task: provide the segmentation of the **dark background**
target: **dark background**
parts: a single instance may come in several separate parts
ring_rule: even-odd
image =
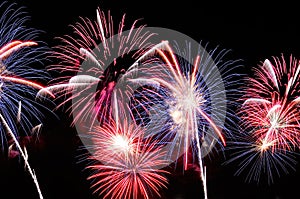
[[[244,66],[242,70],[247,73],[251,68],[267,58],[274,56],[280,56],[282,52],[287,56],[292,55],[300,59],[298,7],[287,2],[273,3],[266,6],[259,3],[220,3],[212,1],[194,1],[188,0],[176,2],[172,1],[126,1],[108,0],[64,1],[60,0],[42,1],[26,0],[28,1],[15,1],[21,6],[25,6],[28,13],[31,18],[31,26],[46,32],[40,37],[51,46],[55,44],[53,38],[67,34],[72,34],[69,25],[77,22],[79,16],[88,17],[92,19],[96,19],[96,9],[99,5],[103,10],[111,10],[112,16],[118,20],[123,13],[127,13],[127,19],[129,23],[140,17],[149,26],[162,27],[176,30],[189,36],[196,40],[208,42],[212,45],[232,50],[232,59],[242,59]],[[39,141],[31,144],[29,148],[29,160],[36,173],[45,199],[58,199],[63,198],[86,199],[98,198],[89,188],[89,182],[85,180],[89,173],[83,170],[85,164],[78,162],[80,144],[75,130],[69,126],[71,119],[61,110],[57,110],[56,114],[60,117],[60,121],[51,115],[47,116]],[[207,173],[208,199],[256,198],[274,199],[297,198],[300,173],[299,165],[289,174],[284,174],[271,185],[250,183],[245,183],[243,176],[233,176],[236,165],[223,166],[223,157],[216,156],[206,162],[208,169]],[[0,198],[38,198],[33,181],[17,159],[1,161],[0,182]],[[166,198],[202,198],[202,189],[201,182],[195,172],[188,172],[184,175],[179,175],[171,176],[169,188],[163,192]]]

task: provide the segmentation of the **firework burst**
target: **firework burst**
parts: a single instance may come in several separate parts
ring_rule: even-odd
[[[43,43],[34,41],[40,32],[32,28],[27,28],[25,24],[29,19],[25,14],[22,7],[18,7],[14,4],[7,5],[7,1],[0,4],[0,10],[4,9],[0,21],[0,124],[1,147],[4,151],[6,145],[12,140],[13,144],[8,147],[8,153],[12,146],[15,145],[19,153],[24,160],[26,167],[30,174],[36,186],[40,198],[43,198],[34,170],[30,166],[28,160],[28,155],[26,151],[26,146],[21,146],[18,139],[19,137],[28,136],[36,130],[41,124],[41,119],[43,115],[40,110],[42,108],[47,110],[47,108],[35,100],[36,92],[44,87],[35,81],[45,81],[48,77],[47,72],[37,69],[37,65],[32,64],[42,64],[42,61],[46,59],[47,48]],[[48,91],[47,94],[54,97],[52,93]]]
[[[160,189],[166,188],[167,180],[165,176],[168,172],[162,169],[171,163],[165,159],[166,152],[162,150],[153,139],[145,138],[144,131],[142,127],[124,120],[117,122],[113,119],[110,119],[109,122],[101,126],[94,126],[93,131],[89,132],[93,142],[92,148],[93,154],[89,159],[93,160],[93,164],[86,167],[94,172],[92,174],[88,179],[93,181],[91,188],[95,189],[95,193],[99,192],[99,194],[105,198],[131,198],[135,199],[140,198],[152,198],[153,196],[160,197]]]
[[[55,47],[54,58],[59,60],[59,63],[50,67],[49,70],[54,71],[58,71],[62,73],[59,78],[57,78],[45,89],[41,90],[39,94],[42,94],[47,91],[52,91],[60,97],[64,97],[62,102],[56,107],[58,108],[73,100],[73,106],[68,108],[74,116],[74,122],[92,121],[91,126],[96,119],[101,123],[111,114],[111,99],[112,93],[121,74],[124,74],[128,67],[142,56],[149,47],[153,46],[149,40],[154,34],[144,30],[145,25],[138,25],[138,20],[133,22],[127,31],[125,31],[125,14],[118,25],[117,31],[115,34],[115,28],[110,11],[106,14],[97,8],[97,17],[95,21],[85,18],[81,18],[81,22],[76,23],[73,27],[75,33],[74,37],[68,36],[61,38],[62,44]]]
[[[202,158],[212,149],[216,142],[220,142],[224,145],[226,145],[224,134],[227,130],[225,126],[225,120],[227,112],[226,92],[225,87],[232,76],[228,73],[223,73],[226,67],[227,72],[235,68],[236,61],[223,61],[226,51],[222,51],[218,53],[216,48],[208,54],[199,44],[197,53],[193,55],[191,44],[186,44],[184,50],[178,45],[174,45],[175,51],[170,47],[169,42],[162,42],[162,44],[156,48],[154,54],[162,59],[158,76],[154,71],[148,78],[138,78],[131,80],[136,83],[143,82],[147,82],[153,87],[145,89],[138,93],[140,99],[135,107],[137,111],[144,110],[145,114],[141,113],[137,114],[137,121],[141,120],[147,128],[148,135],[155,136],[159,140],[161,144],[166,144],[168,149],[167,156],[170,160],[177,160],[183,153],[185,171],[191,163],[191,156],[188,156],[189,150],[192,150],[192,159],[196,157],[198,163],[201,168],[201,178],[204,184],[205,198],[207,198],[206,187],[206,180],[205,167],[202,162]],[[228,66],[235,66],[228,69]],[[212,57],[216,57],[215,61]]]
[[[181,51],[177,45],[176,50],[176,54],[171,48],[168,42],[163,45],[165,49],[156,49],[157,53],[162,59],[165,64],[161,65],[160,76],[153,76],[146,80],[137,78],[131,81],[137,82],[142,81],[147,81],[156,88],[159,86],[159,90],[145,91],[150,94],[145,97],[145,92],[141,92],[141,96],[148,100],[154,100],[155,102],[150,104],[159,104],[151,108],[154,110],[147,110],[151,116],[154,123],[165,124],[157,128],[166,127],[162,130],[168,129],[169,131],[164,137],[159,139],[168,141],[173,139],[176,144],[181,143],[186,151],[195,140],[201,142],[203,129],[207,130],[207,126],[212,128],[213,132],[210,136],[226,145],[225,139],[223,133],[227,131],[223,121],[226,114],[226,94],[224,84],[230,79],[230,75],[225,76],[222,80],[220,73],[227,66],[236,64],[234,61],[225,61],[221,59],[227,53],[223,51],[216,55],[215,61],[212,57],[217,50],[216,49],[207,54],[201,47],[193,60],[191,57],[191,46],[187,45],[185,51]],[[213,110],[219,100],[219,107],[225,108],[217,111]],[[221,71],[212,69],[211,65],[218,65],[221,69]],[[149,109],[149,106],[142,103],[142,109]],[[159,114],[159,119],[154,116]],[[221,102],[220,97],[224,97]],[[157,107],[165,106],[161,109]],[[163,103],[158,102],[163,101]]]
[[[44,87],[35,81],[44,81],[47,76],[45,72],[39,69],[35,69],[31,67],[33,63],[41,64],[41,60],[45,59],[46,48],[34,41],[39,31],[25,27],[25,23],[29,18],[25,16],[22,8],[15,8],[15,4],[8,5],[6,9],[6,1],[0,5],[0,9],[5,9],[1,18],[0,19],[0,71],[0,111],[2,116],[14,133],[18,133],[21,129],[23,133],[30,132],[35,125],[32,121],[37,121],[37,123],[41,123],[40,119],[43,116],[37,107],[44,107],[33,99],[39,89],[43,89]],[[5,147],[5,129],[0,127],[1,141],[1,146]],[[18,114],[23,114],[19,121],[14,119]],[[21,103],[23,111],[19,112],[20,103]],[[47,92],[52,96],[52,93]]]
[[[273,182],[273,174],[280,176],[281,171],[287,173],[289,169],[293,169],[295,162],[294,158],[295,154],[294,152],[299,146],[300,137],[299,134],[299,118],[300,120],[299,107],[300,98],[299,91],[299,76],[300,68],[299,61],[290,55],[289,64],[287,64],[283,55],[280,57],[273,57],[273,63],[267,59],[257,68],[254,68],[255,76],[247,79],[245,94],[242,99],[243,103],[239,112],[242,122],[241,126],[244,133],[238,136],[238,138],[243,137],[241,142],[237,141],[239,150],[231,161],[244,158],[241,162],[241,167],[236,174],[239,174],[248,167],[252,167],[247,177],[248,181],[254,180],[259,182],[262,173],[266,174],[269,183]]]

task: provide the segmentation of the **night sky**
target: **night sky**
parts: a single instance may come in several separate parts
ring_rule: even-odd
[[[31,18],[30,26],[45,32],[40,35],[41,40],[45,41],[50,47],[56,44],[54,38],[66,34],[73,34],[69,25],[77,22],[80,16],[95,19],[96,15],[96,9],[99,5],[103,11],[110,10],[112,15],[115,19],[119,19],[126,12],[126,21],[131,22],[135,19],[141,18],[143,23],[151,27],[162,27],[172,29],[185,34],[197,41],[209,42],[211,46],[219,46],[223,48],[232,50],[229,56],[233,59],[241,59],[242,66],[239,72],[249,73],[250,69],[266,59],[283,54],[287,56],[292,55],[300,60],[299,19],[297,6],[291,4],[275,3],[268,5],[241,2],[236,4],[226,2],[221,4],[213,1],[205,2],[199,1],[196,6],[195,1],[188,0],[176,2],[172,1],[160,1],[156,0],[148,1],[128,1],[106,0],[68,1],[63,2],[58,0],[44,1],[26,0],[28,1],[15,1],[26,10]],[[89,188],[89,183],[86,179],[90,172],[84,170],[85,164],[79,161],[81,143],[74,128],[70,127],[71,120],[63,110],[59,109],[54,112],[59,118],[50,113],[46,113],[45,122],[39,140],[28,145],[29,160],[36,173],[45,199],[61,199],[65,198],[80,199],[90,199],[97,198]],[[275,179],[274,184],[270,185],[263,182],[258,185],[254,182],[247,184],[242,176],[233,176],[237,165],[222,165],[225,158],[221,155],[215,155],[206,160],[207,167],[208,199],[261,199],[274,199],[297,198],[300,173],[300,166],[296,165],[296,170]],[[0,198],[38,198],[35,187],[30,177],[23,167],[22,160],[1,158],[5,160],[0,163]],[[201,182],[196,171],[189,171],[184,174],[176,170],[170,178],[168,189],[162,191],[163,197],[172,199],[179,198],[186,199],[203,198]],[[54,108],[53,104],[48,107]]]

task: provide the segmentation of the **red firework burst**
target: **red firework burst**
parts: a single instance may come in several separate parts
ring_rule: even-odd
[[[244,103],[241,112],[244,125],[247,128],[252,128],[251,134],[260,143],[262,151],[268,148],[275,151],[274,147],[278,147],[285,150],[290,150],[296,147],[299,147],[300,135],[299,137],[300,129],[299,122],[300,118],[299,109],[300,96],[299,89],[299,74],[300,68],[299,61],[291,57],[289,66],[287,66],[283,56],[281,61],[279,57],[274,57],[275,66],[268,60],[266,60],[261,67],[255,70],[255,78],[249,78],[248,84],[248,88],[244,97]]]
[[[296,162],[294,158],[295,153],[295,149],[299,148],[300,138],[300,116],[299,112],[300,92],[299,82],[300,62],[290,55],[289,65],[286,62],[283,55],[280,57],[273,57],[273,63],[267,59],[257,68],[255,68],[255,76],[247,79],[246,88],[242,106],[238,113],[241,117],[243,133],[237,136],[237,140],[239,137],[243,141],[237,141],[233,147],[239,151],[234,153],[234,157],[229,162],[239,159],[243,159],[237,172],[238,175],[248,167],[251,168],[247,175],[247,181],[255,180],[259,183],[262,173],[266,174],[269,182],[273,182],[273,174],[280,175],[280,171],[287,173],[289,169],[293,169]]]
[[[161,169],[167,166],[169,162],[165,157],[167,154],[156,142],[149,138],[145,138],[143,129],[141,127],[134,124],[130,124],[126,121],[122,122],[122,124],[111,119],[110,123],[106,124],[101,127],[95,127],[93,132],[90,132],[93,142],[93,154],[89,159],[95,160],[92,165],[87,166],[87,168],[93,170],[93,172],[88,179],[93,181],[92,188],[102,196],[105,198],[118,198],[123,199],[131,198],[135,199],[140,198],[152,198],[153,195],[160,197],[160,189],[166,188],[167,180],[165,176],[168,172]]]

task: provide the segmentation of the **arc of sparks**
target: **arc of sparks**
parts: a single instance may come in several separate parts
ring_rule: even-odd
[[[0,60],[4,60],[5,59],[9,56],[14,52],[18,50],[23,47],[27,46],[31,46],[38,45],[36,42],[30,41],[21,41],[15,40],[17,41],[13,41],[7,44],[0,49]]]
[[[271,79],[275,85],[278,90],[279,90],[278,82],[275,71],[274,70],[273,66],[269,60],[270,59],[266,59],[263,64],[263,68],[264,67],[267,69],[271,76]]]
[[[6,81],[8,81],[20,84],[27,85],[40,90],[47,88],[43,86],[32,81],[31,81],[17,77],[8,76],[2,75],[0,75],[0,79]],[[55,98],[55,95],[50,91],[46,89],[45,92],[51,96],[53,98]]]

